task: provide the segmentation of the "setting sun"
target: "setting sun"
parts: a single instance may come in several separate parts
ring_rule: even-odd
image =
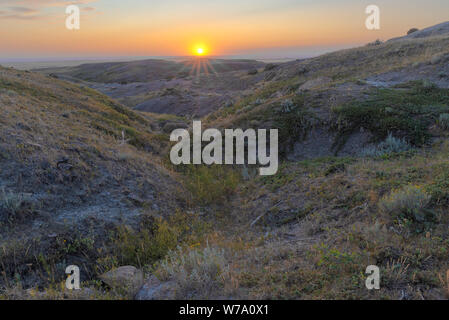
[[[204,49],[200,47],[201,48],[197,48],[196,50],[196,54],[198,55],[202,55],[206,52],[205,51]]]

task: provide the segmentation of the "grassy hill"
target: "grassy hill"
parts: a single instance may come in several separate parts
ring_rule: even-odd
[[[439,32],[426,37],[406,37],[399,41],[379,42],[310,59],[269,66],[255,74],[240,75],[252,79],[248,88],[231,102],[208,112],[202,119],[205,126],[221,128],[279,128],[282,164],[276,176],[260,177],[252,166],[173,167],[167,160],[169,128],[189,124],[184,118],[133,111],[89,88],[35,73],[0,68],[1,135],[0,140],[0,185],[4,187],[0,209],[2,219],[1,259],[4,278],[1,283],[4,298],[133,298],[99,281],[101,273],[118,266],[133,265],[143,270],[149,281],[137,297],[155,298],[356,299],[448,299],[446,273],[449,268],[449,218],[447,211],[449,196],[449,68],[449,33]],[[62,261],[83,266],[84,290],[74,293],[60,289],[64,277]],[[368,291],[365,286],[365,270],[368,265],[378,265],[381,271],[381,290]],[[201,80],[206,87],[208,77]]]

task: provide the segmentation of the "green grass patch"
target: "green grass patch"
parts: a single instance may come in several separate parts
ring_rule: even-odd
[[[199,166],[185,166],[185,173],[184,186],[192,193],[192,200],[195,204],[206,205],[214,203],[223,203],[229,196],[233,194],[242,179],[240,171],[236,170],[231,167],[222,165],[216,165],[208,166],[203,165]]]
[[[363,102],[354,101],[333,109],[338,118],[336,127],[338,134],[334,147],[336,151],[340,150],[346,142],[346,139],[354,132],[363,128],[369,130],[373,135],[375,141],[381,141],[387,138],[390,133],[398,137],[405,138],[411,145],[418,146],[425,144],[429,139],[428,127],[434,124],[440,115],[449,111],[449,90],[436,87],[425,82],[413,82],[405,84],[401,88],[389,89],[376,89],[372,91],[369,99]]]

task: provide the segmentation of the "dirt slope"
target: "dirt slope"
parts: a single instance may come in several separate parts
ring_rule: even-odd
[[[34,73],[0,68],[0,168],[0,188],[3,196],[18,200],[21,204],[14,210],[0,209],[0,220],[4,228],[11,230],[18,229],[23,235],[28,228],[36,233],[50,233],[52,224],[79,224],[87,220],[97,221],[98,225],[117,222],[137,223],[143,204],[159,215],[170,214],[177,205],[175,196],[179,187],[165,170],[157,163],[157,150],[161,147],[157,133],[152,133],[151,126],[157,127],[152,121],[137,114],[93,90]],[[8,233],[2,233],[2,237],[8,237]]]

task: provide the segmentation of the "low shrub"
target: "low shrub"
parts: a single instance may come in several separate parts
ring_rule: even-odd
[[[223,249],[208,246],[203,249],[191,249],[186,251],[179,247],[175,250],[169,252],[165,260],[161,262],[156,273],[161,280],[171,280],[175,281],[179,289],[176,293],[184,298],[209,298],[212,291],[222,287],[229,272],[229,266]]]
[[[431,200],[431,196],[425,191],[421,187],[409,185],[401,189],[394,190],[388,195],[381,199],[379,203],[379,207],[383,213],[385,213],[394,217],[409,225],[415,232],[422,232],[429,228],[431,224],[435,219],[435,213],[427,208]]]
[[[29,198],[24,194],[20,193],[16,193],[9,191],[7,193],[3,187],[0,192],[0,221],[8,222],[10,223],[18,219],[19,221],[27,210],[24,210],[24,205],[28,202]]]
[[[21,207],[25,200],[24,196],[21,194],[10,192],[6,192],[4,188],[3,188],[0,193],[0,208],[2,208],[13,213],[18,211]]]
[[[151,228],[135,231],[124,226],[119,227],[117,232],[112,239],[113,256],[116,261],[110,263],[118,263],[118,265],[131,265],[139,267],[143,267],[154,263],[165,256],[172,249],[176,248],[180,234],[179,230],[169,225],[166,221],[160,220]],[[106,263],[105,267],[110,268],[115,267]]]
[[[396,138],[390,133],[386,139],[386,140],[382,142],[375,146],[365,148],[361,151],[362,156],[369,157],[379,157],[387,154],[404,152],[410,150],[411,146],[407,142],[405,139]]]
[[[220,203],[226,200],[236,189],[242,178],[240,172],[229,167],[221,165],[204,166],[192,166],[187,168],[186,177],[184,181],[185,187],[192,193],[192,201],[202,205],[206,205],[214,203]]]
[[[433,203],[439,205],[447,205],[449,202],[449,172],[443,172],[435,177],[433,182],[426,186],[426,191],[431,195]]]

